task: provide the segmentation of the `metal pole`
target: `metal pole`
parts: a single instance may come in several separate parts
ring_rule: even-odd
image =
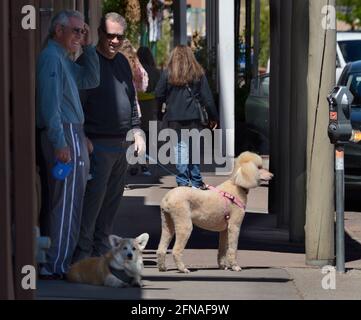
[[[335,147],[335,162],[336,180],[335,184],[336,190],[336,270],[341,273],[345,273],[345,245],[344,222],[344,146],[340,145]]]

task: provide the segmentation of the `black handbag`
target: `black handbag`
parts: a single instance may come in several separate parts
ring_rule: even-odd
[[[193,99],[196,105],[196,107],[198,110],[200,118],[200,122],[202,126],[207,127],[208,127],[209,123],[209,116],[205,106],[201,105],[200,101],[196,98],[191,89],[187,84],[187,88]]]

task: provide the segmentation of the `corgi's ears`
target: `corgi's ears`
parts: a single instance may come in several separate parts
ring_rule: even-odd
[[[109,239],[109,244],[110,242],[111,247],[113,247],[113,248],[118,246],[120,243],[122,239],[122,238],[115,235],[110,235],[108,239]]]
[[[144,250],[149,239],[149,235],[148,233],[144,233],[142,234],[135,239],[137,242],[139,246],[140,250]]]

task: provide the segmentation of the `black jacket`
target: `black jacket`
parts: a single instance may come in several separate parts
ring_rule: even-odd
[[[83,91],[81,93],[82,102],[85,116],[85,132],[91,138],[112,138],[125,137],[127,133],[130,129],[139,128],[140,124],[140,120],[137,110],[132,74],[128,61],[122,54],[118,53],[114,59],[107,59],[98,52],[100,64],[100,84],[97,88]],[[82,57],[80,57],[78,63],[82,64]]]
[[[155,90],[155,94],[161,109],[162,103],[166,103],[166,107],[167,121],[173,121],[196,120],[200,119],[199,112],[196,106],[194,99],[186,86],[174,86],[168,83],[168,72],[163,72]],[[198,99],[201,104],[205,106],[211,120],[219,121],[218,113],[205,75],[203,75],[201,79],[189,85],[189,87],[192,91],[194,96]]]

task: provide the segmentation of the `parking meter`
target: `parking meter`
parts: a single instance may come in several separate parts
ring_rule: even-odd
[[[353,130],[351,122],[351,106],[354,97],[348,88],[343,86],[336,86],[331,92],[327,98],[329,105],[329,118],[328,135],[331,143],[335,145],[335,186],[336,208],[336,271],[344,273],[345,271],[345,246],[344,223],[344,145],[350,142],[357,142],[361,141],[361,131]]]
[[[329,118],[328,135],[331,143],[335,145],[343,145],[349,142],[352,137],[351,112],[351,104],[353,100],[353,96],[347,87],[338,86],[333,89],[327,98],[329,105]]]

